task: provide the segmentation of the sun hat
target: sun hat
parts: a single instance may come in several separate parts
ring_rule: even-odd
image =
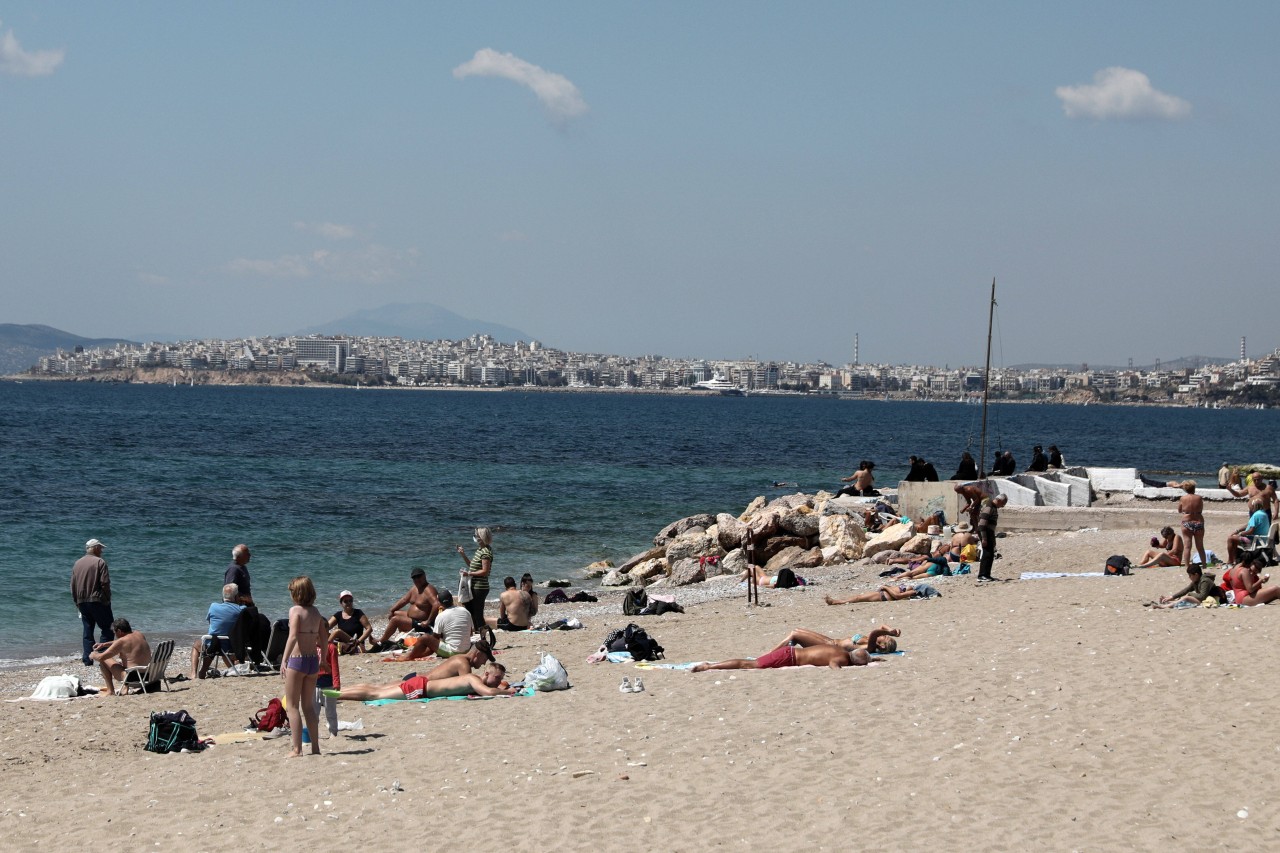
[[[87,551],[97,547],[101,547],[105,549],[106,545],[96,538],[92,538],[85,543],[85,550]]]

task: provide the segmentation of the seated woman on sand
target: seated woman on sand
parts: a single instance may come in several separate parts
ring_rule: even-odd
[[[1227,603],[1246,606],[1272,603],[1280,598],[1280,587],[1274,586],[1264,588],[1264,584],[1269,580],[1269,575],[1259,575],[1258,571],[1267,565],[1266,556],[1257,553],[1240,565],[1229,568],[1223,575],[1222,587],[1226,592]]]
[[[1169,525],[1160,529],[1160,538],[1153,537],[1151,541],[1152,548],[1146,551],[1136,568],[1145,568],[1154,566],[1169,567],[1180,565],[1183,561],[1183,541]]]

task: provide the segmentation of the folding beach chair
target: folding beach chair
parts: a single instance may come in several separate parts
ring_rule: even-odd
[[[1250,541],[1241,549],[1241,561],[1249,559],[1258,554],[1263,554],[1269,566],[1280,564],[1280,555],[1277,551],[1278,537],[1280,537],[1280,523],[1272,521],[1268,534],[1264,536],[1256,536],[1250,537]]]
[[[142,693],[147,693],[151,685],[159,684],[165,691],[169,691],[169,681],[165,672],[175,644],[171,638],[160,642],[153,648],[151,663],[144,665],[125,668],[125,676],[122,682],[122,689],[126,694],[133,687],[140,687]]]

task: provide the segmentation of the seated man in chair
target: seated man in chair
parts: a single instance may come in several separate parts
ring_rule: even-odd
[[[238,586],[232,582],[222,587],[222,601],[211,603],[207,615],[210,640],[197,639],[193,645],[191,659],[191,679],[204,678],[210,664],[220,653],[231,662],[235,663],[229,639],[218,640],[219,637],[228,638],[246,606],[236,603],[239,593]]]
[[[141,632],[133,631],[128,621],[123,618],[116,618],[111,626],[116,638],[110,643],[97,643],[90,655],[90,659],[98,663],[106,685],[101,692],[110,695],[118,695],[114,685],[115,680],[119,680],[123,691],[127,668],[146,665],[151,662],[152,655],[150,647],[145,637]]]

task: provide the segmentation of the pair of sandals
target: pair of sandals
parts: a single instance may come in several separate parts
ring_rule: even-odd
[[[627,677],[623,677],[619,690],[622,693],[637,693],[644,692],[645,688],[642,681],[641,677],[637,676],[633,685]]]

